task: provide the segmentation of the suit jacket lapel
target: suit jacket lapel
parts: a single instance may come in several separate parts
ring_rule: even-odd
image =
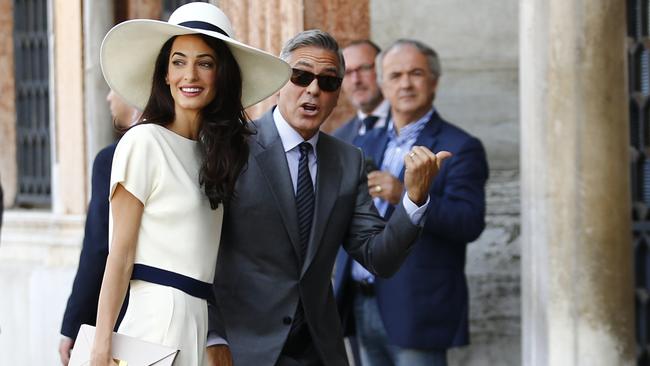
[[[295,196],[283,145],[274,123],[271,110],[265,114],[262,118],[255,122],[258,133],[256,137],[258,146],[252,149],[251,153],[253,154],[258,164],[260,169],[267,180],[269,188],[273,194],[279,211],[288,233],[297,258],[300,258],[300,246],[298,224],[295,201]]]
[[[338,196],[341,174],[343,168],[338,158],[338,154],[334,150],[329,140],[331,137],[322,133],[319,138],[317,149],[318,169],[316,180],[316,202],[311,234],[307,254],[302,271],[301,276],[303,276],[316,254],[320,244],[332,210]]]

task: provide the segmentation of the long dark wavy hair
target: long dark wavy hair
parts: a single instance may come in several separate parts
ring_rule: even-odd
[[[199,172],[199,182],[209,200],[212,209],[216,209],[220,203],[228,203],[235,195],[235,181],[246,165],[249,153],[247,139],[252,133],[247,124],[249,120],[241,103],[242,89],[242,77],[240,68],[229,48],[223,41],[204,35],[198,34],[208,46],[215,51],[217,60],[216,87],[216,97],[201,110],[198,138],[198,144],[202,160]],[[175,115],[175,104],[170,91],[170,87],[166,83],[170,54],[176,36],[168,40],[162,47],[155,64],[151,94],[139,123],[153,123],[164,126],[173,122]]]

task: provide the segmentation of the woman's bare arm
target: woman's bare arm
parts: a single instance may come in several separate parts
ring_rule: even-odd
[[[111,335],[126,293],[132,272],[139,230],[144,207],[141,202],[120,184],[118,184],[111,200],[113,224],[113,235],[100,293],[98,309],[96,332],[93,348],[92,365],[97,366],[112,365],[111,350]]]

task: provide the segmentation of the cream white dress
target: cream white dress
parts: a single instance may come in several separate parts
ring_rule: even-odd
[[[200,159],[196,142],[185,138],[161,126],[153,124],[142,124],[132,128],[125,134],[117,145],[112,166],[110,199],[119,183],[144,204],[144,208],[134,262],[178,273],[204,282],[213,283],[223,216],[223,206],[211,211],[208,199],[199,187],[198,178]],[[139,280],[131,280],[129,304],[118,332],[144,340],[179,348],[180,352],[174,364],[180,366],[206,365],[205,353],[208,322],[207,301],[187,294],[178,289]],[[108,231],[112,237],[112,213]]]

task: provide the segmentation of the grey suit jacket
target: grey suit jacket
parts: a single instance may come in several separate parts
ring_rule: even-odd
[[[237,181],[237,198],[227,206],[215,279],[215,291],[220,317],[211,316],[210,329],[227,338],[236,365],[274,366],[286,339],[301,294],[305,315],[315,345],[325,365],[347,365],[346,353],[342,339],[342,332],[331,284],[331,272],[341,243],[350,255],[378,276],[390,276],[400,267],[421,229],[411,223],[401,204],[386,225],[378,214],[368,193],[362,153],[359,149],[321,132],[317,145],[318,167],[316,182],[316,201],[314,222],[304,265],[300,265],[298,222],[293,187],[282,143],[270,111],[251,126],[258,132],[250,140],[250,154],[247,166]]]

